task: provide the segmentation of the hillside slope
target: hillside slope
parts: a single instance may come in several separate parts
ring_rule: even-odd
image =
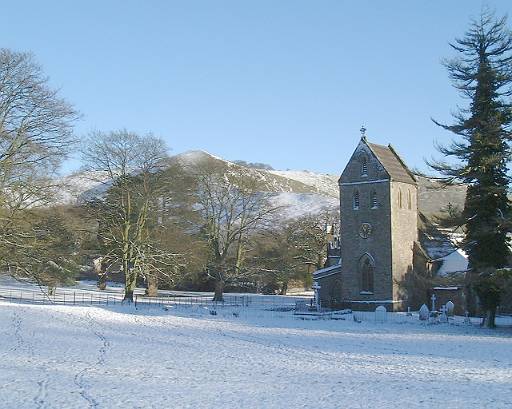
[[[177,165],[180,170],[189,176],[202,172],[207,172],[214,168],[228,174],[234,172],[244,174],[257,180],[259,191],[273,193],[272,198],[274,205],[282,208],[279,212],[279,216],[284,219],[292,219],[307,214],[320,212],[323,208],[332,208],[338,206],[336,178],[328,175],[318,175],[311,172],[291,172],[287,171],[281,172],[254,168],[245,166],[228,161],[203,151],[190,151],[170,157],[169,166]],[[102,182],[102,174],[76,173],[65,177],[60,180],[61,188],[57,194],[59,204],[73,204],[82,202],[96,196],[101,196],[108,188],[108,184]],[[300,173],[308,174],[308,177],[297,177]],[[331,186],[326,182],[332,181]]]
[[[339,195],[338,176],[305,171],[257,169],[228,161],[204,151],[189,151],[170,157],[169,165],[179,164],[182,169],[190,175],[207,169],[216,168],[226,172],[240,172],[257,180],[261,191],[274,193],[274,200],[277,205],[287,207],[280,214],[285,218],[294,218],[304,214],[318,212],[327,207],[337,207],[339,203]],[[456,186],[444,187],[436,180],[418,175],[418,199],[419,211],[428,217],[438,214],[450,203],[455,206],[463,208],[466,186]],[[62,188],[58,193],[60,203],[69,204],[80,202],[104,193],[108,186],[100,182],[102,174],[93,174],[77,173],[61,179]]]

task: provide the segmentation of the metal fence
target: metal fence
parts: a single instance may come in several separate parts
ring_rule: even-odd
[[[269,297],[249,294],[245,295],[224,295],[224,301],[213,301],[212,296],[200,295],[196,296],[189,294],[184,296],[174,295],[151,297],[140,294],[134,294],[134,307],[161,308],[170,305],[178,307],[182,306],[227,307],[256,307],[261,309],[278,310],[294,310],[296,301],[306,301],[310,298],[302,297]],[[0,299],[12,302],[39,304],[88,305],[117,305],[122,303],[124,294],[115,292],[105,293],[97,291],[77,290],[63,290],[59,289],[53,293],[47,293],[41,290],[19,289],[0,289]]]
[[[121,295],[113,293],[108,294],[104,294],[92,292],[80,291],[60,291],[53,293],[47,293],[42,291],[23,289],[25,290],[14,289],[10,290],[0,289],[0,299],[1,299],[11,302],[17,302],[39,304],[57,304],[76,305],[80,304],[97,305],[113,305],[121,303],[122,299]]]

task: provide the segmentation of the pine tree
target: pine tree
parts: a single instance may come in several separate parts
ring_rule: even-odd
[[[496,18],[492,12],[484,11],[478,20],[473,20],[465,36],[449,45],[458,53],[458,57],[445,62],[451,81],[463,96],[470,99],[469,107],[455,114],[455,125],[446,125],[434,122],[459,137],[448,146],[439,148],[444,155],[457,158],[459,164],[435,163],[430,165],[446,176],[447,183],[462,182],[468,185],[462,217],[465,223],[465,238],[462,244],[468,255],[470,271],[467,276],[468,300],[473,299],[472,292],[476,291],[482,308],[488,314],[487,326],[494,326],[494,318],[500,295],[494,282],[496,270],[508,266],[510,254],[507,235],[510,231],[509,220],[511,205],[507,196],[509,179],[507,172],[507,165],[510,159],[510,127],[512,120],[512,107],[508,99],[512,93],[512,35],[507,26],[506,17]]]

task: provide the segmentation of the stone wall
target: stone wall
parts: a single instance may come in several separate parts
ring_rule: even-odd
[[[391,220],[392,242],[392,261],[393,283],[393,300],[401,300],[406,298],[404,288],[400,285],[403,281],[406,274],[411,272],[413,268],[414,250],[414,243],[418,240],[417,211],[417,189],[415,185],[399,182],[391,182]],[[400,192],[401,194],[401,205],[400,202]]]
[[[327,276],[321,279],[316,280],[321,287],[319,291],[320,298],[321,302],[321,306],[327,308],[337,308],[341,305],[342,299],[342,292],[343,284],[340,273]]]

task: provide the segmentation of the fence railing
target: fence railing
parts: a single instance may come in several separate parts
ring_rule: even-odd
[[[166,305],[181,306],[227,307],[248,307],[252,306],[264,309],[290,310],[294,308],[296,300],[310,300],[305,297],[287,297],[271,298],[254,295],[224,295],[223,301],[213,301],[213,296],[195,296],[188,294],[183,296],[173,295],[150,297],[139,294],[134,294],[134,307],[165,307]],[[12,302],[17,302],[39,304],[89,305],[115,305],[123,302],[123,293],[102,293],[97,291],[77,290],[58,290],[53,293],[47,293],[40,290],[20,289],[0,289],[0,299]]]
[[[198,295],[197,297],[189,293],[185,295],[168,295],[156,297],[148,297],[141,294],[135,294],[133,306],[140,308],[158,308],[173,307],[177,308],[204,307],[211,310],[226,307],[233,307],[247,311],[247,307],[253,307],[260,310],[265,310],[273,314],[295,310],[296,304],[310,303],[311,297],[281,296],[261,296],[256,294],[240,295],[232,295],[226,294],[223,301],[213,301],[213,296]],[[112,306],[121,304],[123,300],[123,294],[114,292],[103,293],[98,291],[78,290],[66,290],[58,289],[55,293],[49,294],[40,290],[0,288],[0,300],[17,303],[68,305],[97,305]],[[390,312],[380,313],[373,311],[355,311],[345,310],[345,312],[337,311],[331,311],[332,317],[345,320],[349,319],[360,322],[382,322],[405,323],[419,321],[418,312],[406,313],[394,313]],[[482,319],[477,317],[470,317],[467,323],[474,325],[478,325]],[[464,317],[452,317],[448,322],[460,324],[464,322]],[[424,321],[425,325],[431,321]]]
[[[39,304],[57,304],[76,305],[80,304],[99,305],[119,304],[122,300],[122,296],[117,294],[104,294],[92,292],[80,291],[61,291],[53,293],[46,293],[42,291],[32,290],[19,290],[15,289],[11,290],[0,289],[0,299],[6,300],[12,302],[19,302]]]

